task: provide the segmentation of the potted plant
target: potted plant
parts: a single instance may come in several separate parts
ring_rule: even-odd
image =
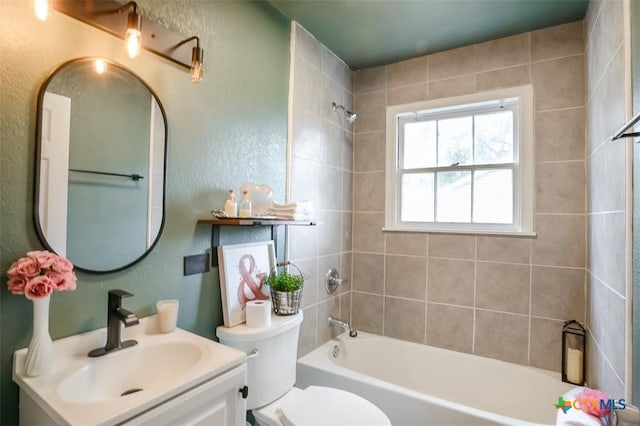
[[[297,314],[299,310],[302,294],[302,290],[304,282],[304,276],[296,265],[289,262],[283,262],[273,269],[266,279],[266,283],[270,288],[273,304],[273,308],[276,315],[290,315]],[[296,270],[293,272],[283,267],[291,266]],[[277,271],[280,266],[281,270]]]

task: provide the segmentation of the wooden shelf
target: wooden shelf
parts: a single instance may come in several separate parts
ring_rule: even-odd
[[[266,218],[208,218],[206,219],[200,219],[196,222],[199,224],[212,225],[212,235],[211,240],[212,254],[212,258],[211,262],[213,267],[218,267],[217,248],[220,244],[220,226],[269,226],[271,229],[271,238],[274,243],[274,247],[277,257],[277,237],[278,229],[282,226],[313,226],[317,223],[310,221],[299,221],[278,219]]]

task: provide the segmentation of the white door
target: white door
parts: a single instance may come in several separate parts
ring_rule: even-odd
[[[39,218],[42,231],[50,245],[59,255],[66,256],[67,228],[68,180],[69,156],[71,98],[47,92],[44,97],[42,116],[42,129],[41,146]]]

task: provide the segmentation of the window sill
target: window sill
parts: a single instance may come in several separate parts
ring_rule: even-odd
[[[537,233],[533,231],[510,231],[488,230],[470,230],[448,229],[429,229],[421,228],[399,227],[383,227],[381,231],[386,232],[411,233],[447,234],[470,235],[493,236],[522,237],[529,238],[536,237]]]

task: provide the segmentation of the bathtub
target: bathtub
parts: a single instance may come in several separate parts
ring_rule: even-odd
[[[574,386],[560,381],[561,374],[482,357],[360,332],[355,339],[344,334],[326,343],[298,360],[296,386],[302,388],[315,384],[343,389],[365,397],[384,411],[394,425],[528,425],[555,424],[557,399]]]

